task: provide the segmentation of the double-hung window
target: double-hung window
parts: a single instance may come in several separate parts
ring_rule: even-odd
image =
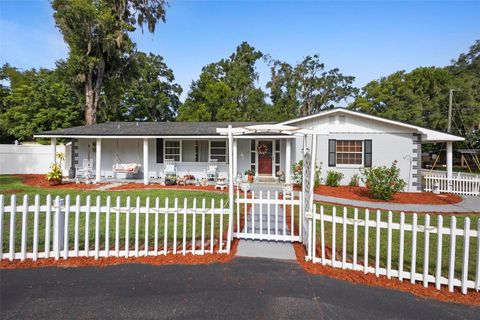
[[[227,154],[226,141],[210,141],[210,159],[213,160],[218,160],[216,161],[221,162],[225,163],[227,159]]]
[[[359,166],[372,167],[372,140],[340,140],[330,139],[328,145],[329,151],[328,156],[328,160],[329,166],[333,167],[338,165],[353,166]]]
[[[165,151],[164,155],[166,160],[169,160],[180,161],[181,157],[181,143],[180,141],[166,140],[165,143]]]

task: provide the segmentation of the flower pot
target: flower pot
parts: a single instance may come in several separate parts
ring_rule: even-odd
[[[251,183],[254,181],[254,176],[252,175],[248,175],[248,182]]]
[[[52,180],[48,180],[50,185],[50,186],[54,186],[61,185],[62,183],[62,179],[50,179]]]

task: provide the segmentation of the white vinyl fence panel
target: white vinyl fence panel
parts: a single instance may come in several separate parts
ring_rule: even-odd
[[[52,162],[52,154],[50,145],[30,144],[24,145],[0,144],[0,174],[43,174],[47,173]],[[70,145],[57,145],[56,150],[58,152],[64,153],[67,156],[63,170],[66,175],[70,164]]]
[[[97,195],[94,203],[89,195],[83,202],[79,195],[72,200],[68,194],[63,202],[58,196],[54,199],[49,195],[43,199],[36,195],[33,204],[26,194],[20,204],[14,194],[7,204],[4,196],[0,194],[0,258],[9,260],[30,258],[34,260],[52,257],[56,259],[74,257],[132,257],[190,253],[202,255],[206,253],[229,253],[231,242],[228,236],[228,230],[230,215],[229,209],[225,208],[223,200],[210,202],[203,198],[200,204],[195,198],[190,205],[186,199],[156,199],[151,202],[149,198],[142,202],[138,197],[133,204],[130,197],[111,199],[109,195],[104,201]]]
[[[390,211],[386,214],[379,211],[345,209],[340,213],[334,208],[329,212],[322,206],[317,210],[315,206],[312,218],[311,241],[308,245],[306,259],[314,262],[339,268],[353,270],[396,278],[402,281],[407,279],[413,283],[420,282],[426,287],[433,283],[438,290],[445,285],[452,292],[456,286],[466,295],[468,289],[480,290],[480,220],[470,221],[470,217],[444,217],[440,215],[394,214]],[[457,219],[463,220],[461,224],[457,223]]]
[[[424,177],[425,181],[425,191],[429,192],[452,193],[452,194],[465,195],[480,196],[480,177],[458,176],[454,176],[451,178],[449,178],[444,175],[431,174]]]

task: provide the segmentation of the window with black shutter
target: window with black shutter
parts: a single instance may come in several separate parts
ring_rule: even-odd
[[[372,167],[372,140],[365,140],[364,143],[364,166],[367,167]]]
[[[163,143],[163,139],[156,139],[156,163],[163,163],[163,154],[164,148]]]
[[[331,167],[335,167],[336,165],[336,140],[334,139],[329,139],[328,143],[329,147],[328,154],[328,166]]]

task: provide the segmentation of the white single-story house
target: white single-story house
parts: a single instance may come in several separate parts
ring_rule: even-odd
[[[407,183],[409,191],[421,191],[421,143],[444,142],[447,146],[447,171],[452,175],[452,142],[463,141],[463,137],[341,108],[336,108],[323,111],[316,114],[277,123],[237,122],[111,122],[44,132],[36,134],[35,138],[52,138],[52,162],[55,154],[56,139],[63,139],[72,141],[72,167],[81,167],[86,160],[92,161],[96,180],[133,178],[142,179],[147,185],[152,179],[165,178],[167,167],[173,165],[178,176],[189,174],[199,178],[204,178],[213,160],[217,164],[218,176],[228,177],[228,141],[224,130],[230,125],[244,134],[235,135],[233,142],[233,171],[238,175],[249,169],[254,171],[257,177],[274,177],[278,171],[283,171],[287,182],[291,181],[291,165],[302,159],[303,137],[294,133],[298,130],[307,129],[317,135],[316,160],[321,169],[321,174],[324,178],[329,169],[344,173],[343,184],[347,184],[353,174],[366,167],[389,165],[396,160],[402,177]],[[138,165],[138,173],[130,174],[116,172],[119,164],[134,163]]]

